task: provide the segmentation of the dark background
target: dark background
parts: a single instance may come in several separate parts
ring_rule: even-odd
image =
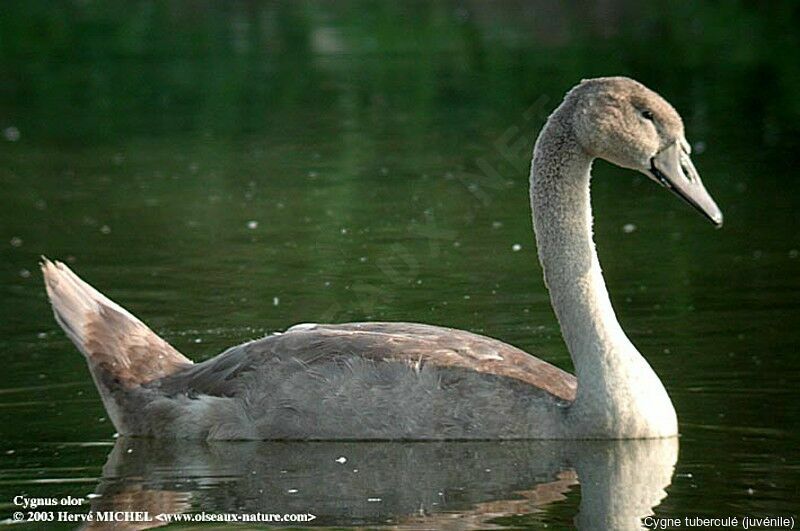
[[[793,2],[368,2],[4,2],[0,19],[0,403],[1,449],[0,500],[32,487],[40,495],[85,494],[100,471],[112,432],[83,361],[52,320],[37,268],[38,255],[69,261],[76,272],[143,319],[189,357],[205,359],[236,343],[304,321],[413,320],[463,328],[506,340],[571,371],[571,367],[544,289],[531,233],[527,191],[529,155],[537,131],[566,90],[585,77],[628,74],[663,94],[682,114],[700,173],[725,214],[725,228],[715,232],[703,219],[639,175],[597,162],[593,187],[597,245],[615,307],[626,330],[663,379],[678,411],[683,436],[676,475],[658,512],[668,515],[796,512],[800,407],[796,358],[800,327],[800,228],[798,5]],[[553,514],[551,524],[569,527],[578,489]]]

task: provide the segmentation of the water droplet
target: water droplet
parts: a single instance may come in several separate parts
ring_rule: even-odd
[[[294,488],[291,488],[287,490],[288,493],[293,494],[299,492],[298,489]]]
[[[258,221],[254,220],[249,220],[246,225],[248,229],[253,230],[257,228],[259,224]]]
[[[11,238],[10,243],[12,247],[18,247],[22,246],[23,242],[24,241],[20,238],[15,236]]]
[[[280,300],[279,297],[275,296],[272,301],[273,305],[273,306],[277,306],[280,304]]]
[[[628,223],[624,225],[623,225],[622,229],[624,233],[629,234],[635,231],[637,227],[636,226],[636,225],[632,223]]]
[[[107,225],[103,225],[102,227],[101,225],[100,231],[102,234],[107,235],[111,233],[111,228]]]
[[[369,502],[381,502],[382,500],[381,498],[377,497],[371,497],[367,498],[368,503]]]
[[[347,458],[343,456],[339,456],[335,461],[340,464],[343,464],[347,462]]]
[[[25,269],[21,269],[19,272],[20,277],[24,278],[28,278],[31,276],[31,272],[29,270]]]
[[[512,245],[512,251],[514,252],[518,252],[522,249],[522,245],[518,243],[516,243]]]
[[[10,142],[17,142],[20,138],[20,132],[18,128],[13,126],[9,126],[3,130],[3,135],[6,140]]]

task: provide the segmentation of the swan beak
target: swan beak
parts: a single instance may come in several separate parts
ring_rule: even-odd
[[[723,216],[719,208],[704,186],[689,156],[689,147],[687,143],[677,141],[659,152],[651,159],[649,171],[645,173],[654,180],[677,195],[700,212],[717,227],[721,227],[723,223]]]

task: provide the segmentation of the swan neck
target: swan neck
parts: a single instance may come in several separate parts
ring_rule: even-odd
[[[593,157],[584,151],[569,128],[549,123],[540,137],[535,149],[531,175],[531,204],[538,252],[550,298],[579,377],[584,366],[598,358],[613,354],[621,349],[632,348],[615,315],[603,277],[592,236],[592,217],[590,197],[590,173]]]
[[[575,136],[569,120],[569,109],[562,106],[549,120],[536,142],[532,164],[530,197],[538,252],[550,298],[574,366],[578,382],[577,397],[568,410],[568,437],[639,437],[670,436],[677,434],[677,422],[671,401],[656,374],[626,336],[615,315],[603,277],[592,236],[592,216],[590,198],[590,175],[593,157],[583,149]]]

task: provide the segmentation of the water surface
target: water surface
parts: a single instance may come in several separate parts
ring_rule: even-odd
[[[135,441],[117,442],[82,359],[51,318],[36,264],[41,253],[62,260],[196,361],[206,359],[234,344],[306,321],[409,320],[458,327],[500,338],[571,371],[537,264],[526,195],[529,154],[537,130],[568,88],[585,76],[631,74],[665,95],[684,116],[697,167],[727,217],[720,231],[641,176],[597,162],[593,187],[597,244],[612,298],[624,328],[663,379],[678,412],[682,437],[651,469],[647,502],[659,516],[796,515],[800,472],[797,348],[800,331],[800,199],[797,10],[793,4],[669,6],[616,2],[568,8],[546,4],[412,3],[400,7],[372,4],[138,3],[10,3],[0,21],[0,178],[0,497],[0,519],[11,516],[16,494],[51,497],[102,495],[91,502],[102,508],[135,490],[142,505],[154,497],[181,511],[309,511],[327,525],[439,525],[446,519],[476,526],[588,527],[616,513],[601,493],[634,488],[637,478],[614,476],[614,461],[663,455],[636,445],[462,444],[287,444],[175,447]],[[366,479],[355,481],[335,459],[364,462]],[[288,483],[281,478],[280,454],[294,467]],[[587,468],[581,456],[605,456]]]

